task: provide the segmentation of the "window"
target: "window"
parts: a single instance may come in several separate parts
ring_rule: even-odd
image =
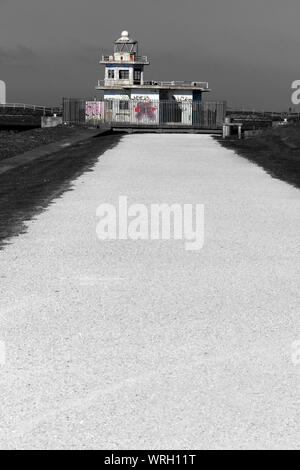
[[[141,70],[137,69],[135,69],[134,72],[134,84],[138,85],[141,84]]]
[[[115,71],[113,70],[108,70],[108,79],[114,79],[115,77]]]
[[[124,100],[120,101],[120,110],[129,110],[129,101],[127,100]]]
[[[128,80],[129,78],[129,70],[120,70],[119,73],[119,79],[124,80]]]

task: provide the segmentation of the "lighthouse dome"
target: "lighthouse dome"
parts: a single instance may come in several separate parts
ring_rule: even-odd
[[[124,30],[121,34],[121,37],[115,41],[118,44],[122,43],[135,44],[137,41],[129,37],[129,35],[128,31]]]
[[[129,40],[129,35],[128,31],[124,30],[126,31],[124,31],[121,33],[121,37],[120,40],[127,41]]]
[[[115,41],[115,47],[114,52],[117,53],[121,53],[121,52],[133,54],[133,53],[137,54],[138,50],[138,42],[130,37],[128,31],[124,30],[121,34],[121,37]]]

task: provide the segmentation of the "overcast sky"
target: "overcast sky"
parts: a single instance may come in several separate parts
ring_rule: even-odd
[[[231,106],[247,105],[254,108],[284,110],[291,106],[291,82],[300,78],[299,56],[300,48],[300,0],[92,0],[0,0],[0,79],[7,81],[8,101],[38,104],[59,104],[62,96],[93,97],[96,81],[103,78],[103,67],[98,64],[102,51],[111,52],[114,40],[118,38],[123,29],[129,30],[131,36],[139,40],[141,54],[150,56],[151,63],[146,70],[146,79],[209,81],[212,90],[211,99],[226,99]]]

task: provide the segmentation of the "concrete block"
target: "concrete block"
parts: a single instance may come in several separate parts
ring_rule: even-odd
[[[56,127],[60,125],[62,125],[63,122],[62,117],[52,116],[43,116],[41,119],[41,127],[44,128]]]

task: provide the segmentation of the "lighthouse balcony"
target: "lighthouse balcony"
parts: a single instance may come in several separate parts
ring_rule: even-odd
[[[145,81],[144,84],[146,86],[154,86],[162,88],[196,88],[205,90],[209,90],[209,86],[208,82],[188,81]]]
[[[131,83],[126,80],[112,80],[109,79],[105,80],[99,80],[96,89],[114,88],[118,89],[127,88],[137,88],[158,89],[197,90],[206,92],[210,91],[208,82],[198,82],[176,81],[146,81],[140,84],[141,85]]]
[[[102,60],[99,62],[102,64],[134,64],[149,65],[149,61],[147,56],[138,56],[134,54],[127,54],[123,56],[118,54],[118,56],[114,55],[108,55],[110,56],[104,55],[102,56]]]
[[[106,79],[104,80],[99,80],[98,83],[98,88],[116,88],[120,89],[123,88],[127,88],[134,85],[130,79]]]

